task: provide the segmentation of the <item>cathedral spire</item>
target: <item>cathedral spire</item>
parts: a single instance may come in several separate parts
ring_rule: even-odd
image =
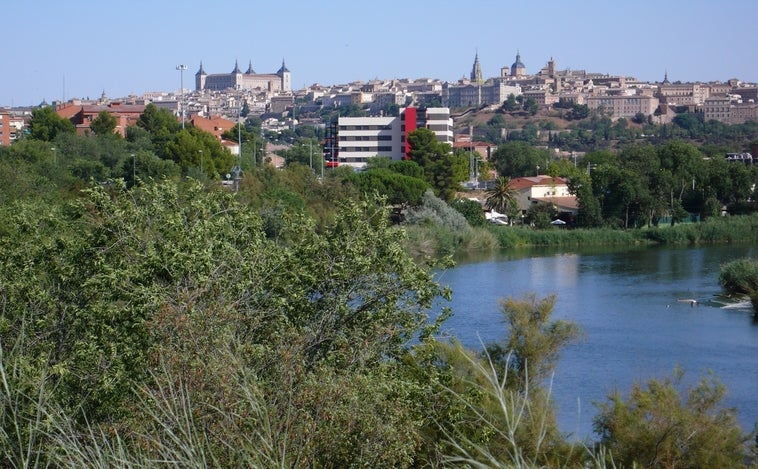
[[[283,73],[288,72],[290,71],[286,68],[284,57],[282,60],[282,64],[281,68],[277,71],[277,74],[281,75]]]
[[[238,62],[239,61],[235,60],[235,67],[233,71],[231,72],[234,74],[240,74],[242,73],[239,68],[238,66]]]
[[[475,55],[475,59],[470,76],[471,81],[477,83],[482,83],[483,81],[482,73],[480,64],[478,56],[478,49]]]
[[[250,59],[249,64],[249,66],[246,72],[244,73],[249,74],[255,74],[255,72],[252,67],[252,62]]]
[[[202,75],[206,75],[206,72],[204,71],[202,62],[201,60],[198,72],[195,74],[198,76]]]

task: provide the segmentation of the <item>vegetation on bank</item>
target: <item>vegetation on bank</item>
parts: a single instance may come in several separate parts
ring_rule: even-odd
[[[758,317],[758,260],[746,258],[736,260],[722,265],[719,277],[719,282],[728,292],[739,295],[745,295],[749,297],[753,306],[754,314]]]
[[[584,229],[570,229],[552,226],[545,229],[536,229],[526,226],[507,226],[490,224],[463,230],[446,229],[443,223],[431,223],[414,225],[406,228],[410,235],[409,250],[414,253],[421,253],[428,256],[440,256],[458,253],[479,251],[492,252],[501,249],[532,247],[563,247],[570,248],[591,246],[658,245],[683,246],[687,245],[749,243],[758,242],[758,214],[708,218],[704,222],[646,228],[623,230],[608,228]]]
[[[434,282],[430,267],[417,264],[403,249],[404,232],[389,224],[389,207],[375,201],[339,203],[329,221],[319,226],[313,218],[286,212],[268,229],[261,211],[228,190],[191,181],[137,184],[133,189],[118,181],[88,188],[82,196],[64,203],[21,200],[0,209],[0,305],[0,450],[10,467],[150,467],[168,465],[187,467],[458,467],[463,464],[496,467],[629,467],[636,462],[654,467],[742,466],[751,456],[750,436],[740,430],[732,409],[724,408],[719,383],[710,381],[691,391],[670,380],[649,384],[650,394],[611,395],[597,419],[601,440],[575,443],[559,432],[545,379],[549,375],[563,346],[578,338],[577,326],[550,317],[557,298],[524,297],[503,301],[504,337],[480,353],[434,336],[448,314],[429,321],[432,304],[451,294]],[[644,407],[665,397],[653,414]]]

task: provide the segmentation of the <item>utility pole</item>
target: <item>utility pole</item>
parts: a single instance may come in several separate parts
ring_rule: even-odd
[[[176,66],[176,70],[180,71],[180,86],[181,104],[182,128],[183,130],[185,127],[185,112],[184,99],[183,76],[183,72],[188,69],[186,65],[181,64]]]

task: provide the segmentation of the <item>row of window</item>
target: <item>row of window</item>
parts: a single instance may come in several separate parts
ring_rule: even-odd
[[[340,141],[392,141],[392,135],[365,136],[348,136],[340,135]]]
[[[373,153],[382,152],[392,152],[392,146],[364,147],[353,147],[341,146],[339,149],[340,152],[369,152]]]
[[[392,125],[340,125],[339,128],[340,131],[363,130],[392,130]]]

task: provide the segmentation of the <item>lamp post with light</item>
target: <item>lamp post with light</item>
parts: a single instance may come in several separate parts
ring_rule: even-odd
[[[183,76],[183,72],[188,69],[186,65],[181,64],[176,66],[176,70],[180,71],[180,81],[181,105],[182,125],[182,129],[186,128],[185,127],[185,112],[184,99]]]

